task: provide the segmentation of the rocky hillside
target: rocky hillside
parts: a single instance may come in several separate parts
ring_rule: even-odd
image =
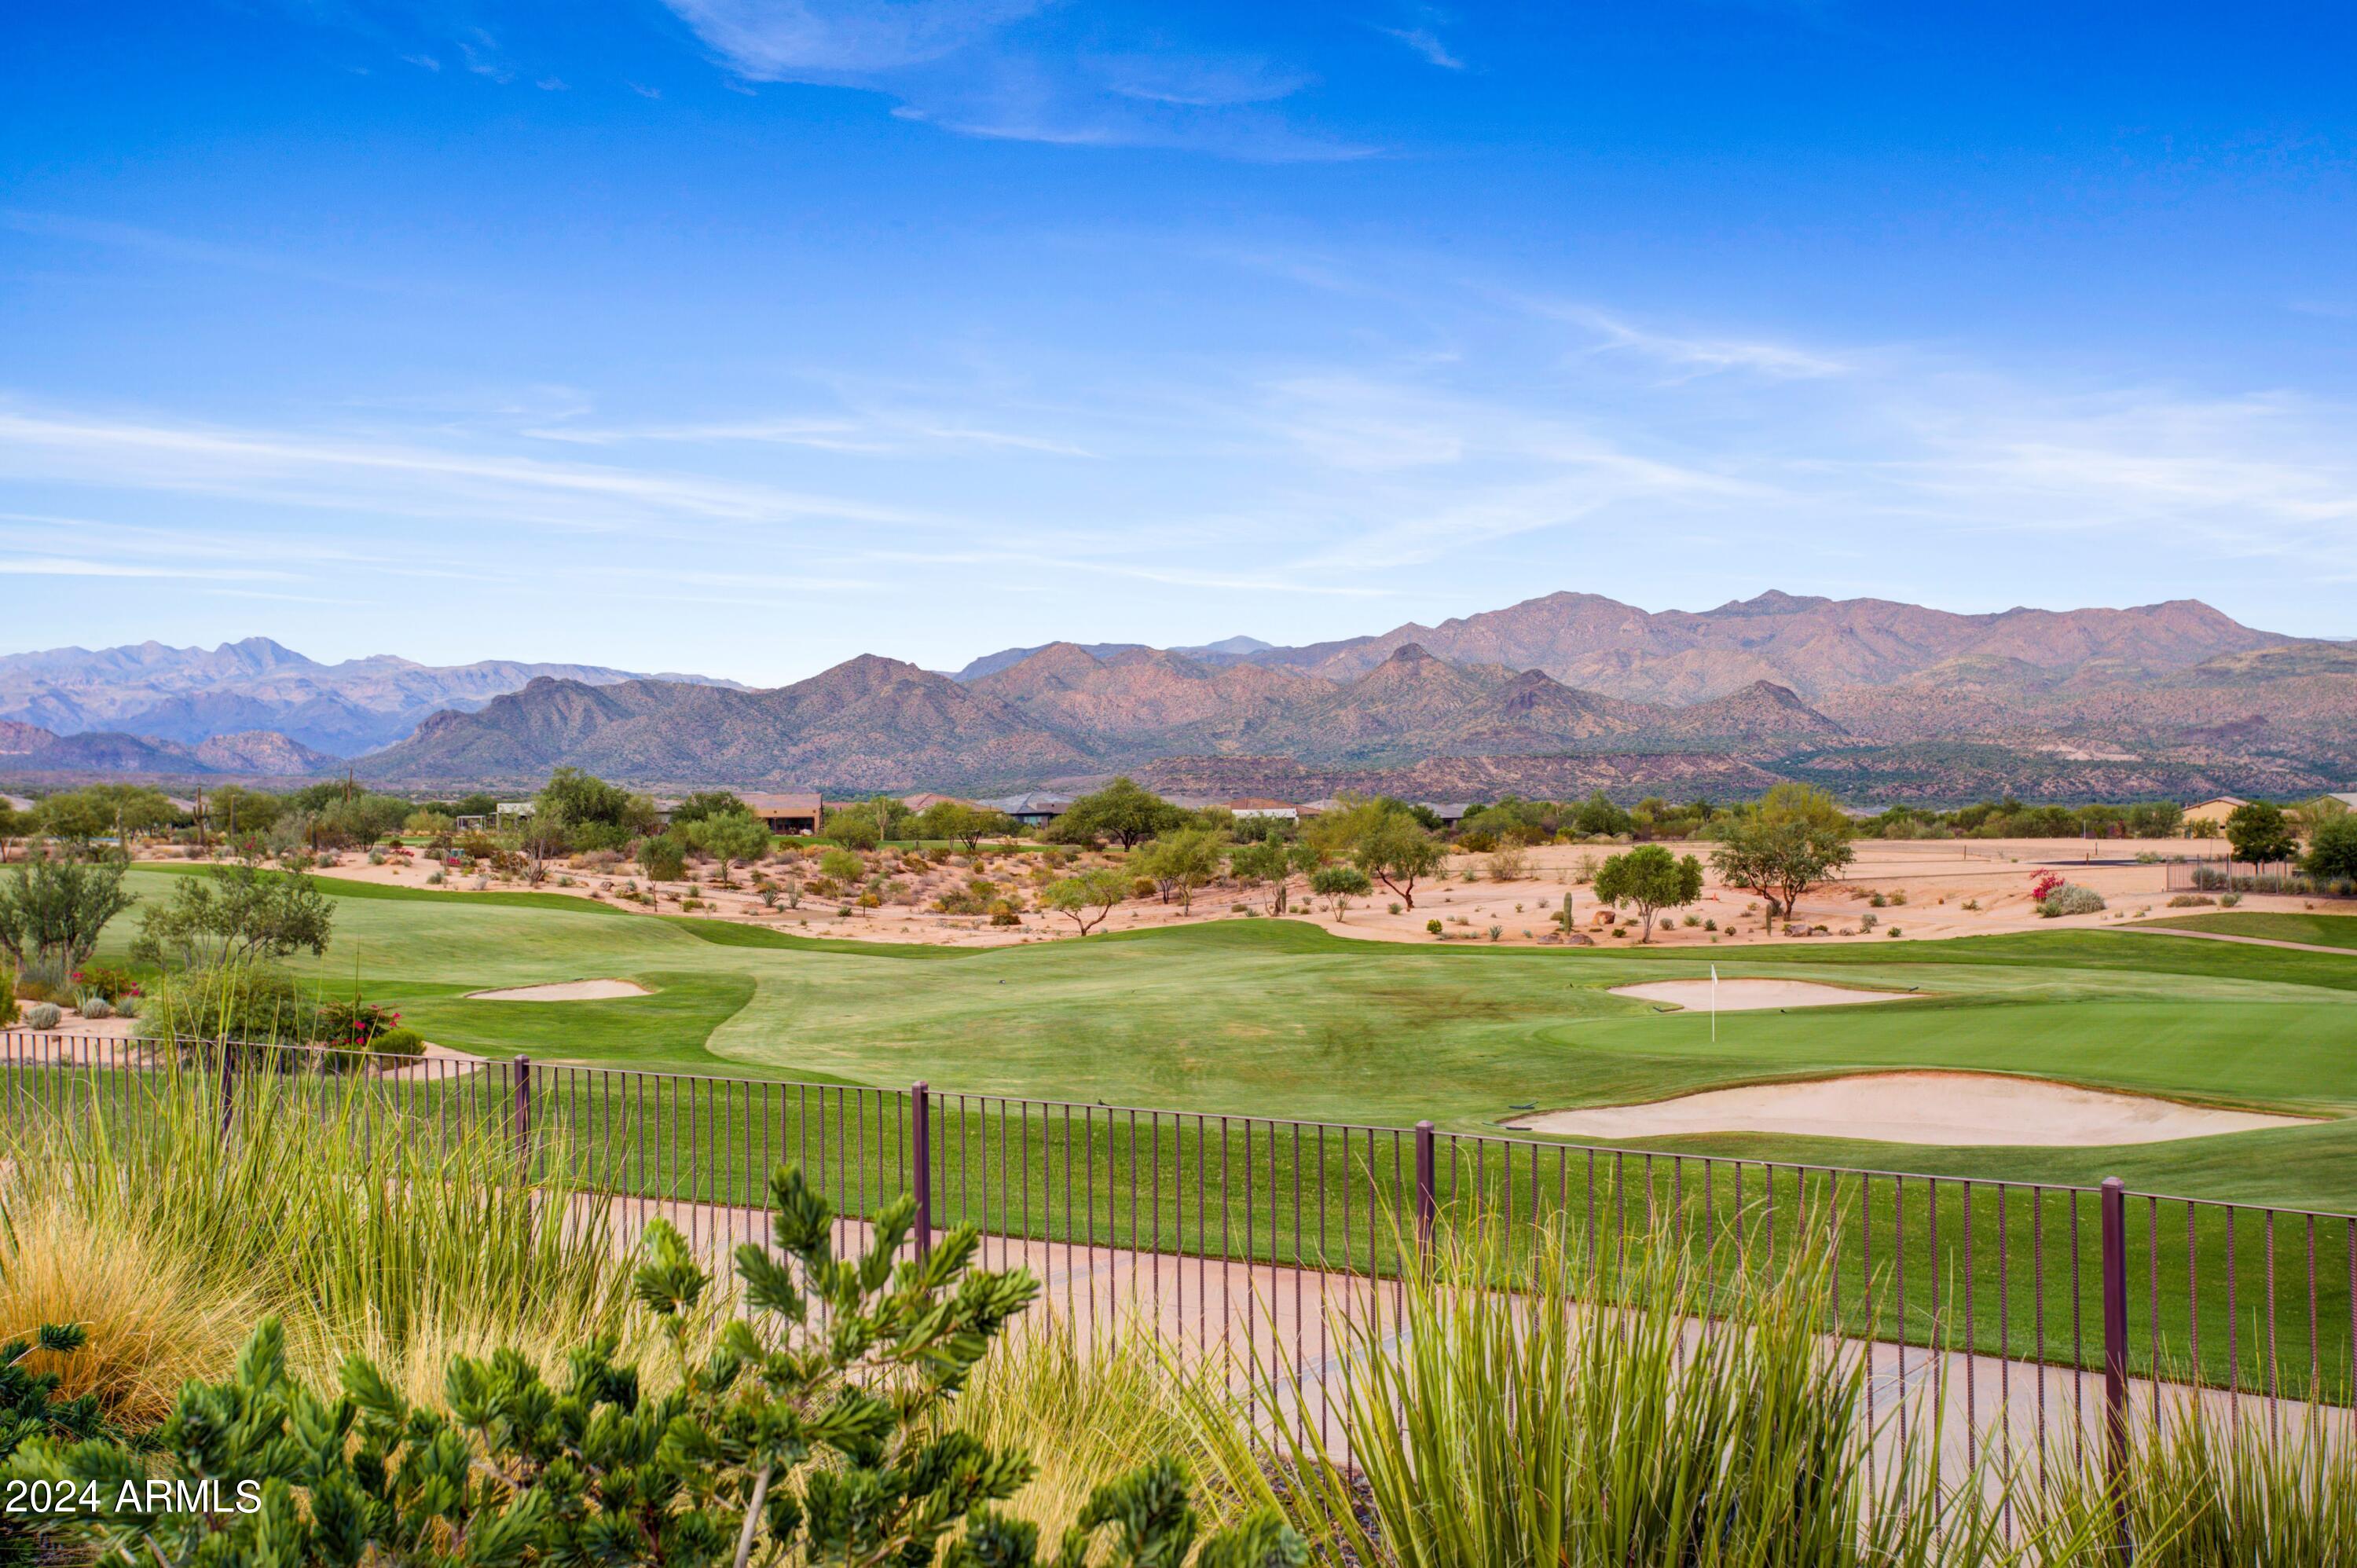
[[[210,737],[193,746],[167,739],[114,732],[87,732],[61,737],[25,725],[0,731],[0,763],[12,774],[64,776],[127,775],[181,778],[222,775],[251,779],[314,778],[340,768],[341,761],[274,731],[255,731]]]
[[[1764,596],[1703,612],[1649,612],[1594,596],[1562,593],[1489,614],[1312,648],[1275,648],[1243,638],[1193,650],[1061,642],[989,656],[952,678],[869,654],[780,689],[544,673],[517,690],[442,707],[404,740],[361,760],[363,776],[404,788],[533,784],[563,763],[646,786],[816,787],[844,792],[917,787],[985,793],[1133,770],[1191,793],[1323,794],[1340,788],[1385,788],[1432,795],[1695,790],[1740,794],[1785,777],[1825,782],[1853,800],[1963,800],[1997,793],[2123,799],[2216,792],[2293,794],[2357,783],[2357,647],[2255,632],[2199,604],[1963,616],[1884,601]],[[198,743],[113,734],[48,736],[0,729],[6,763],[145,771],[335,771],[334,760],[282,736],[230,733]],[[198,660],[206,671],[273,680],[300,658],[268,645],[231,645]],[[114,662],[145,668],[135,649]]]
[[[310,748],[339,757],[355,755],[395,741],[436,710],[476,708],[539,677],[555,677],[599,686],[640,678],[628,671],[595,666],[491,660],[437,668],[385,654],[326,665],[258,636],[211,649],[173,648],[158,642],[92,650],[75,648],[0,656],[0,720],[33,725],[59,736],[110,730],[195,746],[205,741],[258,730],[276,731]],[[668,675],[660,679],[696,684],[705,677]]]

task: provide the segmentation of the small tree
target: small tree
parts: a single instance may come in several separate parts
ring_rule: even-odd
[[[701,822],[708,818],[726,814],[750,814],[743,800],[732,792],[722,790],[707,790],[692,793],[679,801],[670,814],[672,825],[680,826]]]
[[[1312,893],[1327,897],[1339,921],[1346,915],[1349,897],[1367,896],[1372,890],[1372,882],[1364,871],[1354,865],[1331,865],[1318,869],[1311,874],[1310,883]]]
[[[821,875],[836,883],[847,886],[858,884],[866,875],[866,862],[857,852],[846,847],[830,847],[823,853],[818,863]]]
[[[1126,876],[1114,868],[1094,868],[1058,881],[1047,887],[1043,901],[1047,908],[1072,918],[1081,935],[1086,935],[1104,920],[1127,892]]]
[[[145,909],[132,955],[142,961],[161,965],[172,958],[187,968],[206,968],[289,956],[299,948],[322,955],[332,931],[334,903],[307,875],[270,873],[242,865],[214,866],[206,877],[177,878],[167,901]]]
[[[679,836],[667,832],[641,840],[636,855],[642,871],[651,882],[676,881],[684,874],[685,846]]]
[[[720,886],[728,886],[728,870],[731,861],[749,865],[769,854],[776,840],[764,822],[743,811],[709,815],[688,825],[684,832],[691,842],[720,862]]]
[[[1015,824],[1011,815],[994,808],[981,807],[959,800],[943,800],[933,803],[917,817],[914,829],[920,837],[942,839],[961,843],[971,854],[985,838],[1005,837],[1014,832]]]
[[[1403,811],[1384,811],[1370,825],[1357,843],[1352,857],[1357,867],[1401,898],[1409,910],[1415,908],[1413,891],[1417,879],[1431,875],[1441,865],[1442,850],[1434,837]]]
[[[76,968],[91,956],[105,925],[136,900],[122,887],[125,866],[119,861],[75,862],[45,854],[16,866],[8,878],[0,881],[0,946],[20,968],[30,962]]]
[[[1057,843],[1089,843],[1110,838],[1128,849],[1159,834],[1174,831],[1184,824],[1188,813],[1122,776],[1100,789],[1076,799],[1045,835]]]
[[[2250,801],[2237,807],[2227,816],[2225,833],[2233,859],[2256,864],[2290,860],[2298,852],[2298,840],[2281,808],[2268,801]]]
[[[1282,915],[1288,912],[1290,876],[1316,869],[1317,853],[1308,844],[1289,844],[1277,838],[1270,837],[1234,847],[1230,855],[1231,874],[1247,886],[1266,886],[1271,915]]]
[[[1770,906],[1769,915],[1789,917],[1798,898],[1855,856],[1848,842],[1849,822],[1822,792],[1780,785],[1758,806],[1729,826],[1711,863],[1728,886],[1758,895]]]
[[[1675,857],[1659,844],[1646,844],[1608,858],[1597,875],[1594,892],[1600,902],[1607,904],[1631,903],[1639,910],[1643,929],[1641,942],[1649,942],[1655,918],[1659,910],[1686,906],[1699,898],[1703,878],[1701,863],[1693,855]]]
[[[2357,816],[2344,815],[2321,822],[2315,830],[2301,866],[2309,875],[2323,879],[2357,880]]]

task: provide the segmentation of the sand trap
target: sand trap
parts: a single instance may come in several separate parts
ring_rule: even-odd
[[[1721,1012],[1888,1002],[1920,998],[1923,993],[1873,991],[1813,982],[1773,979],[1735,978],[1718,982],[1717,1008]],[[1611,988],[1610,994],[1640,1000],[1675,1004],[1700,1011],[1711,1007],[1712,982],[1705,979],[1653,982]]]
[[[1516,1127],[1603,1139],[1744,1132],[1958,1146],[2070,1146],[2141,1144],[2307,1124],[2317,1119],[2216,1110],[2151,1097],[2091,1090],[2042,1080],[1990,1074],[1922,1071],[1861,1074],[1831,1079],[1706,1091],[1652,1103],[1556,1112],[1516,1119]]]
[[[467,1000],[559,1001],[611,999],[651,994],[647,989],[632,982],[611,979],[595,979],[479,991],[467,994]]]

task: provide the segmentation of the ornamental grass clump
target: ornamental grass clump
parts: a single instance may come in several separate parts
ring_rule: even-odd
[[[1910,1413],[1865,1413],[1866,1360],[1832,1337],[1832,1247],[1793,1248],[1771,1273],[1663,1243],[1609,1260],[1559,1231],[1526,1228],[1511,1236],[1498,1229],[1443,1240],[1431,1262],[1410,1267],[1396,1318],[1335,1317],[1340,1346],[1325,1375],[1340,1410],[1336,1440],[1284,1425],[1265,1468],[1297,1482],[1263,1490],[1327,1556],[1405,1568],[1731,1568],[1737,1564],[1954,1568],[1992,1563],[2066,1563],[2102,1541],[2101,1520],[2057,1509],[2031,1541],[2004,1539],[2002,1478],[1966,1455],[1943,1456],[1975,1479],[1945,1486],[1938,1394]],[[1295,1368],[1263,1372],[1262,1399],[1288,1402]]]
[[[610,1242],[611,1201],[589,1187],[527,1171],[503,1122],[456,1113],[364,1079],[236,1070],[229,1079],[163,1055],[153,1069],[99,1082],[97,1092],[61,1100],[54,1115],[11,1119],[4,1151],[13,1178],[0,1189],[0,1317],[91,1321],[91,1361],[146,1355],[156,1369],[129,1403],[148,1403],[188,1376],[217,1376],[260,1314],[279,1316],[298,1369],[323,1372],[357,1349],[374,1355],[394,1376],[434,1387],[448,1351],[522,1340],[554,1347],[630,1326],[630,1266]],[[595,1172],[595,1156],[543,1147],[546,1170]]]

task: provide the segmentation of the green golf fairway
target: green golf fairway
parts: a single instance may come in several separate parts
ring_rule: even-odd
[[[1491,1129],[1518,1106],[1560,1107],[1643,1100],[1765,1079],[1901,1067],[2018,1072],[2224,1105],[2336,1118],[2319,1125],[2108,1149],[1964,1149],[1742,1134],[1654,1141],[1651,1146],[2019,1179],[2086,1182],[2115,1173],[2147,1187],[2258,1202],[2357,1208],[2357,962],[2332,955],[2084,930],[1921,942],[1752,948],[1718,960],[1721,975],[1772,975],[1929,993],[1910,1003],[1722,1014],[1714,1045],[1708,1017],[1609,995],[1617,983],[1707,973],[1699,957],[1351,941],[1301,923],[1253,919],[992,950],[883,946],[632,913],[567,897],[374,889],[355,896],[334,882],[337,937],[325,959],[301,961],[323,988],[393,1003],[432,1039],[465,1051],[743,1077],[901,1086],[921,1078],[942,1089],[1240,1114],[1405,1125],[1426,1116],[1457,1132]],[[651,996],[549,1004],[466,999],[475,989],[608,976],[639,981]],[[104,956],[119,957],[136,928],[132,915],[110,927]],[[151,894],[172,874],[139,869],[131,885]]]

